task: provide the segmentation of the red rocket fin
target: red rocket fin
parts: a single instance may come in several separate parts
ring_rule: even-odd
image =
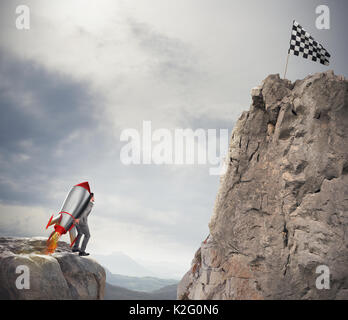
[[[48,227],[59,222],[61,218],[61,214],[58,215],[54,218],[53,219],[54,215],[52,215],[46,227],[47,230],[48,228]]]
[[[48,228],[51,224],[53,217],[53,215],[52,215],[47,225],[46,224],[46,229],[48,229]]]
[[[79,184],[75,185],[75,186],[79,186],[84,188],[85,189],[90,193],[91,193],[89,184],[86,180],[86,182],[83,182]]]

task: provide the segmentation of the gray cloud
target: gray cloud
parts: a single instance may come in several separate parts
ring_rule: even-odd
[[[85,161],[84,156],[89,150],[90,145],[94,142],[91,138],[91,132],[95,132],[96,124],[92,110],[94,99],[88,92],[88,85],[74,82],[66,77],[55,73],[50,73],[36,63],[13,58],[2,50],[0,54],[0,103],[2,114],[0,121],[1,182],[0,187],[1,200],[8,202],[32,204],[47,200],[46,194],[42,192],[55,177],[66,170],[70,172],[72,163],[80,164]],[[66,142],[66,146],[59,146],[70,137],[76,135],[76,140],[72,143]],[[85,134],[89,139],[84,139]],[[61,154],[59,148],[63,149]]]
[[[198,72],[197,60],[195,58],[194,51],[192,47],[177,38],[169,37],[152,29],[149,24],[142,23],[130,18],[127,21],[132,34],[135,38],[139,46],[149,54],[149,62],[150,72],[158,77],[162,81],[176,82],[182,86],[186,85],[192,80],[197,78]]]

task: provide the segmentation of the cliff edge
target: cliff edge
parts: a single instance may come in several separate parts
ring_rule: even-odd
[[[210,234],[198,250],[192,262],[192,266],[178,286],[178,299],[348,299],[348,86],[348,81],[330,71],[313,75],[293,83],[276,75],[269,75],[259,87],[252,89],[252,104],[250,110],[241,115],[232,133],[227,161],[228,167],[226,174],[222,177],[213,215],[209,224]],[[316,287],[318,282],[327,280],[317,279],[323,271],[322,266],[329,272],[329,288]]]
[[[42,238],[20,238],[0,237],[0,299],[5,300],[50,300],[57,299],[61,300],[80,299],[104,299],[105,281],[106,276],[104,268],[91,258],[81,257],[72,253],[68,244],[64,242],[59,242],[58,247],[55,254],[49,255],[42,254],[46,248],[46,239]]]

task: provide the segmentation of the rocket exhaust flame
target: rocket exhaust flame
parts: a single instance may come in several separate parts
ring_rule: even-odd
[[[45,254],[53,254],[55,251],[58,245],[58,242],[61,235],[59,232],[54,232],[47,241],[46,250]]]

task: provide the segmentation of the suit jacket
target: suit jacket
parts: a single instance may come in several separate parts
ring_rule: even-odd
[[[87,225],[87,219],[92,209],[94,204],[90,201],[87,206],[83,213],[82,214],[80,218],[80,220],[79,224],[82,225]]]

